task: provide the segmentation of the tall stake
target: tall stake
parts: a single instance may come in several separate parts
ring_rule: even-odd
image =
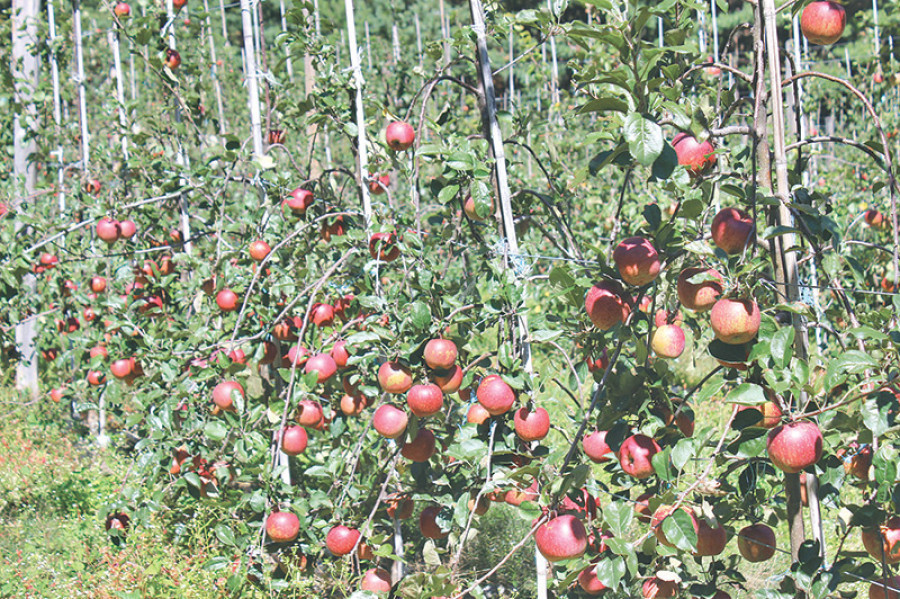
[[[39,14],[39,0],[14,0],[12,6],[12,72],[16,102],[25,107],[24,113],[34,116],[33,94],[38,82],[39,60],[30,49],[38,46],[37,29]],[[31,156],[37,150],[35,137],[28,135],[28,120],[17,111],[13,115],[15,193],[12,207],[17,214],[23,198],[34,195],[37,181],[37,171]],[[16,373],[16,388],[28,392],[33,399],[37,398],[39,393],[37,363],[37,322],[35,316],[31,316],[16,325],[15,332],[16,346],[19,356]],[[26,294],[37,294],[36,278],[30,273],[25,276],[23,281]],[[25,226],[17,217],[15,225],[16,231]]]
[[[179,207],[184,251],[188,254],[192,254],[191,230],[186,195],[181,193],[179,199]],[[176,50],[175,24],[175,16],[173,0],[166,0],[165,4],[166,6],[168,30],[168,47],[173,50]],[[176,139],[176,163],[180,168],[185,169],[189,167],[189,159],[180,138]],[[175,118],[176,122],[180,122],[182,118],[180,105],[176,103],[175,112]],[[186,183],[182,177],[179,182],[182,186]]]
[[[240,0],[243,37],[243,47],[245,60],[244,75],[248,85],[248,101],[251,123],[251,133],[254,159],[258,160],[262,158],[263,152],[260,105],[258,83],[258,73],[255,50],[253,30],[253,12],[250,0]]]
[[[361,195],[367,238],[371,232],[372,210],[367,181],[368,175],[368,154],[365,130],[365,115],[363,101],[363,88],[365,83],[362,74],[358,49],[353,0],[345,0],[346,17],[349,42],[349,50],[355,97],[355,117],[357,128],[357,152],[358,182]]]
[[[81,168],[86,177],[89,173],[89,166],[90,158],[86,103],[85,81],[83,57],[82,26],[80,0],[73,0],[73,33],[75,40],[75,62],[79,109],[79,120],[81,136]]]
[[[50,59],[53,93],[53,115],[57,137],[57,148],[56,152],[57,166],[57,189],[58,203],[60,214],[65,214],[66,208],[66,201],[64,187],[64,173],[62,137],[62,123],[61,102],[58,61],[54,43],[57,36],[56,32],[54,0],[49,0],[47,5],[50,45]]]
[[[513,272],[519,285],[523,284],[522,274],[519,269],[519,249],[514,221],[502,133],[497,117],[496,100],[491,66],[488,52],[484,11],[480,0],[469,0],[470,9],[476,40],[480,80],[483,93],[482,102],[482,123],[485,135],[488,139],[495,162],[497,191],[500,201],[500,209],[505,242],[504,262]],[[517,323],[523,368],[530,378],[533,374],[533,368],[527,315],[522,312],[517,314]],[[537,599],[547,599],[547,579],[548,563],[537,549],[535,553],[537,576]]]
[[[210,50],[211,70],[211,76],[213,81],[215,98],[216,98],[219,129],[219,133],[224,135],[227,127],[223,103],[221,85],[218,75],[218,67],[215,42],[209,12],[209,7],[208,0],[203,0],[206,17],[205,22]]]
[[[290,83],[294,81],[293,66],[289,47],[286,42],[284,49],[286,57],[286,69]],[[287,33],[287,27],[284,0],[280,0],[280,5],[281,27],[283,33]]]
[[[769,84],[770,88],[769,105],[772,112],[773,142],[773,152],[776,180],[774,192],[779,201],[775,217],[776,223],[790,231],[794,223],[788,206],[791,200],[784,123],[783,93],[781,79],[780,54],[776,24],[777,13],[774,0],[761,0],[766,53],[768,58]],[[786,250],[795,246],[795,235],[791,232],[772,238],[775,264],[776,288],[783,301],[794,302],[800,299],[800,291],[796,257],[796,252]],[[796,561],[805,536],[800,498],[799,474],[785,474],[785,484],[790,532],[792,558]],[[795,332],[794,350],[797,358],[804,361],[808,359],[809,341],[805,318],[793,312],[792,321]],[[820,517],[816,484],[807,484],[807,491],[813,493],[808,497],[814,538],[818,541],[821,554],[825,555],[824,537]],[[805,392],[801,392],[800,405],[805,405],[807,397]],[[807,472],[807,479],[816,477]]]
[[[107,33],[107,37],[108,43],[112,50],[114,66],[116,87],[116,97],[118,105],[117,111],[120,128],[121,144],[123,159],[127,162],[129,156],[128,151],[127,124],[124,91],[124,86],[121,57],[120,52],[120,41],[118,33],[113,27]]]

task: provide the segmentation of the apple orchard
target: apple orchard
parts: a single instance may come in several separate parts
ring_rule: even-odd
[[[900,17],[863,2],[632,0],[386,2],[209,4],[206,0],[80,3],[14,0],[3,28],[6,168],[0,178],[0,341],[3,385],[17,387],[19,400],[70,422],[90,452],[115,452],[120,483],[93,522],[120,551],[138,530],[162,528],[177,547],[192,529],[209,531],[210,596],[383,597],[684,597],[689,598],[900,597],[900,474],[898,470],[898,216],[893,158],[900,118],[892,34]],[[520,588],[510,588],[511,571],[524,572]]]

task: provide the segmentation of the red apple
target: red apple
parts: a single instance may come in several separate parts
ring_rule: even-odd
[[[63,399],[65,392],[65,387],[58,387],[60,388],[55,388],[51,390],[50,395],[51,400],[58,403]]]
[[[577,578],[579,585],[586,594],[593,596],[599,595],[608,588],[597,578],[595,565],[593,562],[592,564],[580,572]]]
[[[711,229],[713,241],[717,247],[723,250],[726,254],[733,255],[742,253],[747,246],[753,243],[755,235],[755,224],[751,216],[742,210],[731,207],[720,209],[713,219]]]
[[[489,210],[488,214],[483,217],[478,214],[475,200],[470,196],[464,201],[463,209],[468,218],[474,221],[484,221],[488,216],[494,212],[494,205],[493,198],[491,198],[490,210]]]
[[[186,5],[187,1],[188,0],[172,0],[173,6],[173,8],[177,11],[184,7]]]
[[[350,355],[346,347],[346,341],[341,340],[336,342],[330,352],[330,355],[334,361],[338,369],[342,369],[346,367],[349,361]]]
[[[90,284],[91,290],[95,293],[101,293],[106,290],[107,282],[105,278],[100,276],[95,276],[91,278]]]
[[[111,372],[117,379],[125,379],[132,373],[133,363],[133,359],[120,359],[112,363],[110,367]]]
[[[296,456],[304,452],[308,444],[308,436],[306,430],[301,426],[289,426],[283,429],[281,439],[281,450],[286,454],[290,456]]]
[[[846,22],[846,15],[844,7],[839,3],[831,1],[814,1],[807,5],[801,14],[800,25],[803,35],[812,43],[818,45],[830,45],[838,41],[842,36]]]
[[[238,295],[233,290],[226,288],[219,291],[216,297],[216,303],[220,310],[224,312],[230,312],[237,309],[239,300]]]
[[[315,355],[307,360],[305,366],[305,372],[308,373],[315,371],[318,377],[318,383],[323,383],[332,377],[337,371],[337,366],[335,360],[329,354],[324,353]]]
[[[405,443],[401,450],[401,455],[406,458],[414,462],[427,462],[435,452],[436,442],[433,432],[424,428],[418,430],[415,438],[411,441]]]
[[[343,525],[338,525],[331,528],[326,536],[326,546],[329,551],[337,556],[341,556],[350,554],[360,538],[361,534],[357,529],[353,529]]]
[[[719,555],[724,551],[728,538],[726,529],[717,523],[715,527],[711,526],[706,519],[701,517],[697,519],[697,535],[698,537],[697,546],[694,554],[700,556],[715,556]]]
[[[584,554],[587,548],[587,533],[581,521],[573,515],[567,514],[552,518],[540,526],[534,533],[535,544],[542,555],[551,563],[579,557]]]
[[[249,254],[252,259],[257,262],[260,262],[264,260],[271,250],[270,245],[263,240],[256,240],[249,245]]]
[[[442,372],[431,372],[429,376],[433,383],[437,385],[444,393],[453,393],[459,390],[464,377],[464,372],[460,366],[454,365],[449,370]]]
[[[418,417],[426,417],[440,412],[443,406],[443,393],[437,385],[433,384],[421,384],[412,386],[407,394],[407,403],[411,411]]]
[[[885,580],[880,579],[871,583],[869,587],[868,594],[868,599],[900,599],[900,576],[893,576]]]
[[[300,345],[295,345],[290,348],[286,354],[282,356],[282,368],[298,368],[305,365],[309,358],[309,351],[304,347]]]
[[[360,584],[360,590],[378,593],[389,593],[391,589],[391,577],[389,572],[380,568],[372,568],[365,573]]]
[[[514,413],[514,425],[516,433],[522,441],[529,442],[536,441],[544,439],[550,431],[550,420],[548,412],[543,408],[539,407],[532,411],[527,407],[522,407]]]
[[[317,303],[312,306],[310,313],[311,319],[316,326],[321,327],[332,326],[334,319],[334,309],[331,304],[321,303]]]
[[[508,490],[503,496],[503,501],[514,506],[518,506],[527,501],[534,502],[539,499],[538,484],[535,479],[527,488],[523,489],[516,488]]]
[[[667,580],[654,576],[644,581],[642,585],[642,597],[645,599],[666,599],[674,597],[678,594],[679,586],[677,582],[673,580]]]
[[[395,151],[404,151],[411,147],[415,140],[415,132],[412,126],[407,123],[398,121],[394,121],[387,126],[385,134],[385,139],[388,146]]]
[[[397,394],[401,394],[407,392],[412,386],[413,382],[411,373],[408,368],[398,361],[386,361],[379,368],[377,377],[382,390],[388,393]]]
[[[774,401],[770,401],[763,404],[755,406],[741,406],[737,409],[741,411],[752,409],[759,411],[761,415],[760,419],[753,425],[770,429],[778,425],[781,422],[782,412],[779,406]]]
[[[498,375],[489,375],[482,380],[477,389],[476,396],[478,401],[490,415],[494,416],[502,414],[508,411],[514,405],[516,398],[516,394],[510,386]]]
[[[348,416],[358,416],[367,406],[367,398],[361,395],[350,395],[346,394],[342,396],[340,403],[340,408],[343,413]]]
[[[749,299],[720,299],[714,305],[710,314],[710,324],[717,339],[724,343],[731,345],[740,345],[749,342],[755,338],[760,326],[761,318],[759,307],[755,300]]]
[[[709,139],[700,142],[693,136],[686,133],[679,133],[672,141],[672,147],[675,151],[679,165],[685,166],[690,174],[696,176],[708,171],[716,162],[715,148]]]
[[[135,235],[137,231],[136,224],[131,220],[124,220],[119,222],[120,234],[120,238],[129,239]]]
[[[99,356],[103,357],[104,359],[108,357],[108,352],[106,348],[102,345],[98,345],[91,348],[90,353],[90,357],[93,358]]]
[[[679,300],[686,308],[699,312],[704,312],[710,310],[724,290],[724,280],[721,274],[713,268],[691,267],[683,270],[678,277],[677,290]],[[703,274],[715,280],[707,280],[693,284],[689,280]]]
[[[684,352],[686,341],[685,334],[682,328],[675,324],[664,324],[654,330],[651,339],[651,347],[658,357],[672,359],[677,358]]]
[[[660,447],[654,439],[642,434],[635,434],[625,440],[619,450],[619,457],[621,466],[624,472],[638,479],[648,478],[655,473],[651,461],[653,456],[660,451]]]
[[[588,315],[594,326],[600,330],[605,331],[620,323],[624,322],[630,312],[630,307],[624,298],[623,290],[618,283],[610,280],[604,280],[594,285],[587,293],[585,301],[585,307]]]
[[[89,371],[87,376],[87,380],[89,384],[93,386],[97,386],[102,385],[105,381],[105,375],[98,371]]]
[[[656,279],[659,274],[661,267],[658,253],[650,241],[642,237],[632,237],[624,240],[618,244],[613,253],[613,258],[622,279],[627,283],[638,287],[648,284]]]
[[[793,421],[775,428],[769,432],[767,440],[767,449],[769,457],[774,465],[785,472],[796,473],[818,462],[823,452],[823,438],[818,426],[812,421]]]
[[[864,219],[867,225],[872,228],[881,228],[884,224],[884,216],[881,212],[876,209],[867,209],[864,214]]]
[[[409,519],[412,515],[414,510],[415,504],[414,500],[408,495],[400,493],[393,493],[385,500],[387,515],[398,520],[404,520]]]
[[[120,1],[115,5],[114,10],[115,15],[120,19],[124,19],[129,17],[131,10],[129,5],[125,2]]]
[[[611,460],[607,455],[614,453],[605,440],[608,431],[595,431],[586,435],[582,442],[583,449],[588,458],[597,463],[602,463]]]
[[[850,457],[844,456],[844,468],[846,474],[854,476],[863,481],[869,481],[869,471],[872,464],[874,452],[871,445],[865,445]]]
[[[266,531],[270,539],[276,543],[283,543],[295,541],[299,533],[300,524],[299,519],[296,515],[290,512],[284,512],[278,511],[270,514],[266,520]]]
[[[374,195],[380,195],[385,193],[390,184],[390,178],[389,174],[376,175],[370,173],[368,184],[369,191]]]
[[[235,381],[225,381],[216,385],[212,392],[212,398],[215,405],[224,410],[234,410],[233,399],[235,393],[239,394],[243,399],[244,395],[244,390],[241,384]]]
[[[433,505],[425,508],[420,514],[419,523],[420,531],[425,538],[438,540],[444,538],[449,535],[449,531],[444,531],[436,521],[441,511],[441,506],[437,505]]]
[[[452,341],[444,339],[432,339],[426,345],[424,349],[424,359],[429,368],[437,370],[448,370],[454,366],[458,355],[457,347]]]
[[[479,403],[473,403],[468,409],[466,418],[468,423],[472,423],[478,425],[482,424],[490,418],[491,414]]]
[[[166,58],[164,63],[170,70],[174,70],[179,67],[181,63],[181,59],[180,55],[178,51],[173,49],[166,49]]]
[[[89,179],[85,184],[85,191],[94,195],[99,195],[102,187],[101,182],[97,179]]]
[[[295,416],[295,420],[301,425],[307,427],[314,427],[324,419],[324,413],[320,403],[314,400],[304,399],[299,402]]]
[[[279,144],[283,145],[286,139],[285,131],[282,129],[271,129],[268,133],[268,142],[270,145]]]
[[[369,244],[369,252],[372,258],[387,262],[391,262],[397,259],[400,254],[400,248],[396,245],[397,241],[395,233],[375,233],[370,237]]]
[[[120,232],[119,222],[108,217],[103,217],[97,222],[96,231],[98,237],[109,245],[113,244],[119,238]]]
[[[382,404],[375,412],[373,416],[373,427],[378,433],[387,438],[392,439],[399,438],[405,432],[408,422],[408,417],[405,411],[389,404]]]
[[[751,562],[761,562],[770,559],[774,554],[776,550],[776,537],[774,531],[768,526],[762,523],[758,523],[744,527],[739,531],[737,543],[739,551],[744,558]]]
[[[876,528],[870,528],[862,530],[862,541],[866,551],[879,563],[883,557],[886,563],[891,564],[900,562],[900,517],[895,516],[890,518],[882,525]]]
[[[287,207],[294,214],[304,214],[308,208],[314,201],[314,196],[311,191],[298,187],[289,193],[287,198],[282,203],[283,207]]]

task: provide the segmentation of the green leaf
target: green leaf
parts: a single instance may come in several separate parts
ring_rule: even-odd
[[[578,113],[582,114],[594,112],[600,112],[615,111],[624,113],[628,111],[629,107],[627,103],[617,98],[609,97],[601,97],[589,101],[578,109]]]
[[[610,589],[616,589],[625,575],[626,569],[625,562],[622,557],[617,556],[613,557],[608,557],[600,560],[595,567],[595,574],[600,582]]]
[[[770,351],[777,367],[784,368],[788,365],[793,354],[792,350],[793,346],[795,330],[792,326],[789,326],[780,328],[772,337],[770,343]]]
[[[631,155],[643,166],[651,166],[662,153],[665,141],[661,127],[656,123],[644,118],[640,113],[631,113],[626,117],[624,127],[624,137],[628,144]]]
[[[536,342],[540,342],[549,341],[554,339],[562,335],[562,330],[553,331],[545,330],[540,330],[532,333],[532,340]]]
[[[673,513],[664,519],[662,523],[661,528],[666,539],[680,549],[689,551],[696,547],[697,541],[697,534],[695,530],[693,521],[689,514],[683,509],[678,509]]]
[[[226,545],[233,546],[236,544],[234,534],[232,530],[228,527],[223,524],[219,524],[215,529],[215,533],[220,542]]]
[[[209,421],[204,427],[204,433],[211,441],[220,441],[225,438],[228,432],[228,428],[218,421]]]
[[[752,383],[743,383],[736,387],[727,395],[726,400],[729,403],[736,403],[742,405],[754,406],[764,404],[768,401],[765,395],[763,388],[759,385]]]
[[[603,506],[603,517],[610,531],[616,536],[623,536],[630,526],[634,516],[634,509],[630,503],[622,502],[614,502]]]
[[[432,315],[427,305],[420,301],[416,301],[411,305],[410,310],[411,321],[414,327],[420,330],[424,329],[432,322]]]
[[[672,461],[673,465],[677,470],[681,471],[687,463],[694,455],[695,448],[692,439],[685,438],[678,441],[672,451]]]

